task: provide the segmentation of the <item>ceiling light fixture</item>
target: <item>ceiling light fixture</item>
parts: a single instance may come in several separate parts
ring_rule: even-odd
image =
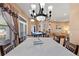
[[[39,21],[44,21],[47,17],[48,21],[51,17],[52,15],[52,9],[53,7],[52,6],[48,6],[48,13],[49,14],[45,13],[44,12],[45,3],[41,3],[41,5],[39,2],[39,11],[40,12],[36,13],[36,5],[32,4],[34,5],[31,5],[32,10],[29,10],[30,14],[32,19],[37,19]]]

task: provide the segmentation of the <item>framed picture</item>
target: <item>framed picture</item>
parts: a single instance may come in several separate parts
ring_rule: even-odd
[[[61,25],[56,25],[56,29],[61,29]]]

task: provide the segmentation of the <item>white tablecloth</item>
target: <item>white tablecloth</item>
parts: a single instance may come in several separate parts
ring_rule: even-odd
[[[18,46],[11,51],[7,54],[4,56],[76,56],[74,54],[65,48],[61,45],[56,42],[51,38],[44,38],[46,39],[39,38],[42,40],[43,44],[35,45],[33,45],[33,42],[36,41],[32,39],[28,39],[26,40]],[[37,39],[36,38],[36,40],[37,40]]]
[[[34,32],[34,34],[42,34],[42,32]]]

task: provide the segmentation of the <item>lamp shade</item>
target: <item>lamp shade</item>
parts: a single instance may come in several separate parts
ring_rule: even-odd
[[[34,4],[31,5],[32,10],[35,10],[36,9],[36,5]]]
[[[45,3],[40,3],[42,9],[43,7],[44,9]]]
[[[48,9],[50,11],[52,11],[53,7],[54,6],[49,6]]]

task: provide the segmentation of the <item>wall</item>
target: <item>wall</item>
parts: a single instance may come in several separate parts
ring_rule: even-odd
[[[70,7],[70,42],[74,44],[79,45],[79,4],[71,4]]]
[[[60,21],[61,22],[57,21],[53,21],[53,22],[46,21],[47,27],[46,26],[47,31],[49,29],[51,29],[51,33],[55,32],[56,30],[57,25],[61,26],[62,29],[65,30],[65,28],[68,28],[69,31],[69,21],[64,22]]]
[[[23,17],[26,22],[26,26],[28,26],[26,28],[27,34],[30,34],[30,29],[29,31],[30,24],[29,20],[30,20],[25,12],[15,3],[11,3],[11,5],[9,2],[9,4],[13,9],[14,10],[18,13],[18,15]]]
[[[71,4],[70,7],[70,42],[74,44],[79,45],[79,4],[75,3],[77,4]],[[78,56],[79,54],[79,48],[78,50]]]
[[[29,25],[28,29],[29,31],[28,32],[29,34],[27,35],[31,35],[31,30],[33,25],[37,26],[36,27],[36,31],[40,31],[38,30],[39,28],[39,23],[36,19],[33,23],[30,18],[29,21],[28,27]]]
[[[43,22],[44,26],[45,24],[44,29],[46,30],[43,30],[48,32],[50,28],[51,30],[50,29],[51,33],[55,32],[56,30],[56,26],[59,25],[61,26],[63,30],[69,30],[69,21],[62,21],[64,22],[60,21],[55,21],[51,22],[46,20],[46,21]],[[41,28],[39,27],[41,24],[41,22],[37,23],[39,22],[34,23],[37,25],[38,31],[41,31]],[[32,26],[32,23],[31,24]]]

